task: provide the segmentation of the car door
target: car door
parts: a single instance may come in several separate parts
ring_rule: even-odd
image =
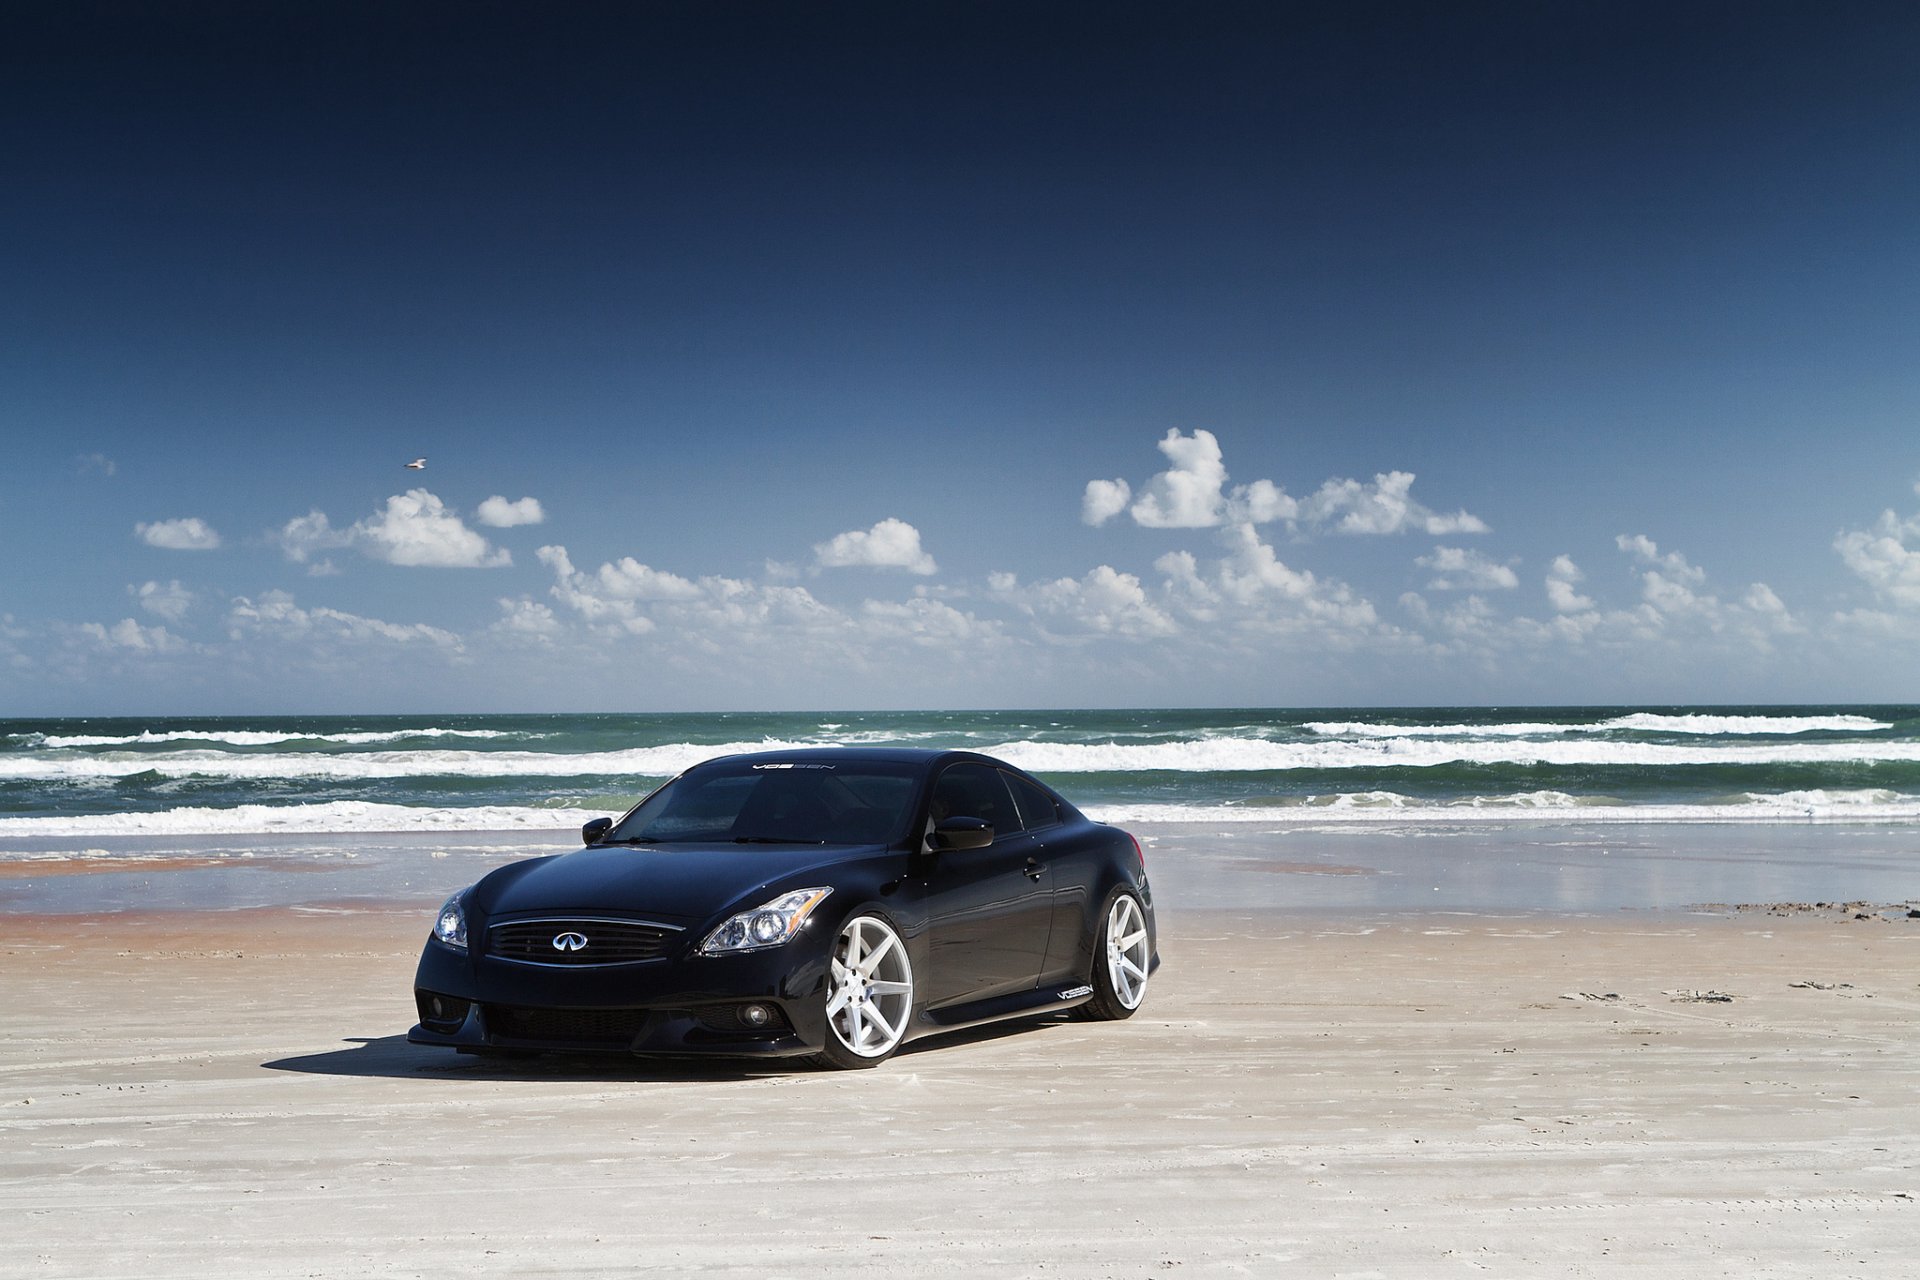
[[[950,765],[936,781],[931,800],[933,821],[951,817],[978,817],[995,827],[995,839],[982,849],[941,851],[933,856],[925,884],[930,972],[919,977],[930,1008],[1034,988],[1045,960],[1052,916],[1051,878],[1039,842],[1025,830],[999,769],[969,762]]]

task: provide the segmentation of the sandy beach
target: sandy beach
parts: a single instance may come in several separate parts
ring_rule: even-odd
[[[1725,910],[1578,915],[1362,912],[1266,915],[1171,907],[1163,912],[1163,969],[1141,1014],[1126,1024],[1031,1023],[922,1043],[865,1074],[552,1059],[502,1067],[404,1043],[422,912],[311,905],[240,910],[9,916],[0,957],[0,1273],[6,1276],[709,1275],[1333,1276],[1412,1275],[1913,1276],[1920,1253],[1920,924],[1898,912]]]

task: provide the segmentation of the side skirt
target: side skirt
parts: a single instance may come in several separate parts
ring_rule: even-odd
[[[1087,1003],[1094,991],[1087,984],[1047,984],[1033,990],[1012,993],[966,1004],[947,1006],[935,1011],[923,1011],[916,1019],[909,1038],[965,1028],[1012,1018],[1065,1010]]]

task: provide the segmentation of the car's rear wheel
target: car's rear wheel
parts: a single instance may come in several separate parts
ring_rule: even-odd
[[[1144,999],[1151,960],[1151,941],[1143,910],[1138,899],[1123,890],[1112,899],[1104,916],[1090,977],[1094,995],[1074,1012],[1084,1019],[1117,1020],[1132,1016]]]
[[[889,923],[876,915],[862,914],[850,918],[842,928],[832,950],[826,1000],[827,1040],[816,1061],[825,1066],[843,1069],[872,1068],[892,1055],[903,1041],[912,1014],[914,986],[906,945]]]

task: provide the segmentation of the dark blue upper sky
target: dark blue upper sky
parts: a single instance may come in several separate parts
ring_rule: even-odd
[[[1861,677],[1862,663],[1912,651],[1920,574],[1903,521],[1914,511],[1920,10],[1898,4],[462,4],[13,4],[0,19],[0,414],[10,455],[0,489],[0,600],[14,672],[52,709],[166,687],[191,711],[267,644],[304,643],[293,687],[252,689],[233,704],[384,706],[397,691],[348,679],[370,634],[431,705],[484,704],[502,674],[604,662],[604,678],[556,687],[635,706],[725,703],[759,643],[813,654],[794,683],[738,696],[800,704],[1084,701],[1152,672],[1145,701],[1418,701],[1913,696]],[[1424,510],[1471,513],[1485,532],[1389,525],[1359,537],[1304,512],[1256,524],[1252,561],[1229,513],[1176,528],[1080,518],[1085,482],[1118,477],[1145,491],[1168,431],[1213,433],[1234,486],[1266,477],[1303,503],[1327,481],[1411,471]],[[485,553],[406,556],[364,526],[415,487],[470,533],[483,498],[538,499],[542,527],[505,526]],[[580,575],[631,557],[709,594],[593,596],[535,551],[563,545]],[[899,654],[985,647],[1031,677],[928,685]],[[878,553],[835,564],[819,547],[891,517],[914,527],[935,574]],[[1589,610],[1550,607],[1541,586],[1558,556],[1576,561]],[[301,617],[298,637],[235,623],[271,595]],[[296,554],[285,526],[318,510],[332,535]],[[1214,598],[1202,600],[1157,562],[1192,554]],[[1681,622],[1740,651],[1697,668]],[[1316,584],[1250,583],[1260,553]],[[677,663],[671,691],[633,690],[628,674]],[[1477,567],[1437,588],[1442,544]],[[190,518],[219,542],[142,532]],[[519,619],[525,648],[501,648],[502,618]],[[1786,615],[1747,599],[1762,582]]]

